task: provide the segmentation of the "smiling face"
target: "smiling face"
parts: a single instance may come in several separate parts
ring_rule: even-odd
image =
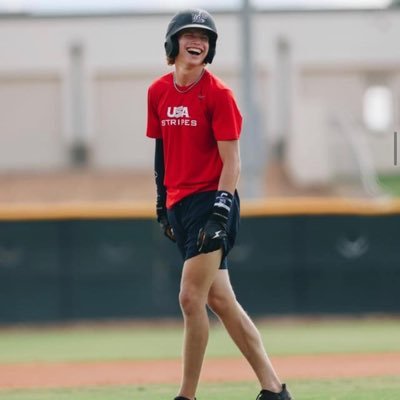
[[[204,60],[208,53],[209,49],[209,37],[206,30],[197,28],[189,28],[181,31],[178,38],[179,48],[179,52],[174,62],[182,62],[194,66],[204,65]]]

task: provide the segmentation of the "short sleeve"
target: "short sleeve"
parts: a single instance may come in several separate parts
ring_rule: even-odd
[[[242,126],[242,117],[232,92],[230,89],[224,88],[216,91],[214,98],[212,117],[212,127],[215,139],[218,141],[231,140],[239,139]]]
[[[154,101],[156,97],[154,91],[154,87],[150,87],[148,91],[147,106],[147,125],[146,136],[148,137],[157,139],[162,138],[162,134],[156,105]]]

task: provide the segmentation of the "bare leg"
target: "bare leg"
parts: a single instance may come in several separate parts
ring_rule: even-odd
[[[208,305],[221,320],[231,337],[253,369],[259,381],[262,388],[275,392],[279,392],[283,389],[280,381],[265,350],[261,337],[258,330],[252,321],[237,301],[229,279],[229,275],[227,270],[220,270],[217,275],[211,287],[208,298]]]
[[[221,256],[220,251],[216,251],[211,253],[198,255],[186,261],[183,268],[180,293],[179,298],[184,320],[183,366],[183,376],[179,395],[190,399],[194,399],[199,380],[206,347],[208,341],[209,327],[209,322],[206,307],[208,293],[217,273],[219,267]]]

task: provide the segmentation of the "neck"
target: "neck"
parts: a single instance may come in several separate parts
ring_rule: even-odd
[[[204,68],[204,66],[203,65],[194,67],[188,67],[184,66],[176,65],[174,75],[176,84],[180,86],[187,86],[197,81],[203,72]]]

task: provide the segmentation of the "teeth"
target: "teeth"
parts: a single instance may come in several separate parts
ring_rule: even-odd
[[[187,51],[192,54],[199,55],[201,54],[201,50],[196,48],[188,48]]]

